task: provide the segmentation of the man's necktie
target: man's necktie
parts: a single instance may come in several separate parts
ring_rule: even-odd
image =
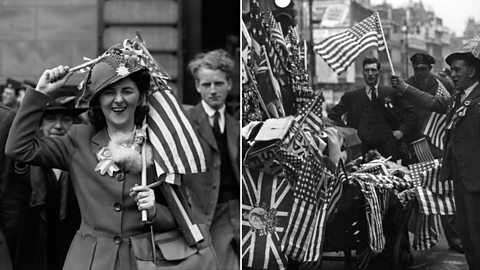
[[[377,100],[377,95],[375,90],[376,89],[372,87],[371,89],[370,87],[371,97],[371,101],[374,102]]]
[[[216,110],[213,116],[213,130],[215,137],[219,138],[221,136],[221,132],[219,124],[220,113],[217,111]]]

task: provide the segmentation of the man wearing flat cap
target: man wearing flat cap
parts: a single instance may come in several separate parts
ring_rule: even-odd
[[[480,39],[469,40],[463,48],[447,56],[446,61],[451,66],[451,74],[456,90],[455,94],[450,97],[433,96],[418,89],[408,84],[395,74],[391,77],[392,86],[413,104],[431,111],[446,114],[447,129],[445,143],[446,147],[444,152],[440,182],[453,178],[457,225],[459,231],[469,269],[480,269],[480,165],[480,87],[479,83],[480,77]]]

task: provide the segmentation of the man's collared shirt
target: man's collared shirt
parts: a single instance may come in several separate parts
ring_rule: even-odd
[[[478,81],[476,82],[472,85],[466,89],[465,88],[464,92],[461,97],[461,101],[463,102],[469,95],[473,90],[479,83]]]
[[[366,93],[369,99],[372,100],[371,89],[372,87],[368,85],[366,85],[365,88]],[[378,84],[374,86],[377,97],[378,99]]]
[[[202,105],[209,119],[210,126],[213,127],[214,119],[214,115],[217,110],[214,109],[209,106],[206,102],[202,100]],[[218,111],[220,116],[219,119],[219,125],[221,133],[223,134],[225,129],[225,110],[226,108],[225,103]]]

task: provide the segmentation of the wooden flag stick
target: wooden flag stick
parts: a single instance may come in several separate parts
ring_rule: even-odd
[[[105,56],[103,55],[88,61],[84,63],[71,68],[69,70],[70,73],[73,73],[89,66],[97,63],[101,61]]]
[[[395,75],[395,73],[392,62],[388,48],[387,41],[386,41],[383,29],[381,22],[380,17],[378,12],[375,12],[379,23],[382,36],[383,40],[384,40],[385,48],[389,62],[391,68],[392,74],[393,75]]]
[[[146,186],[147,185],[146,168],[146,146],[147,142],[145,140],[142,146],[142,165],[141,180],[141,184],[142,186]],[[147,214],[147,210],[142,210],[141,212],[142,218],[142,222],[147,222],[148,220]]]

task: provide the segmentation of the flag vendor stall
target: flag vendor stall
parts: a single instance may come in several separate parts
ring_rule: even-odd
[[[407,223],[415,197],[415,184],[408,169],[391,162],[375,153],[368,159],[364,160],[349,156],[345,150],[350,146],[346,139],[345,130],[337,127],[322,118],[322,91],[312,89],[309,85],[305,63],[308,53],[301,51],[304,47],[294,27],[289,29],[284,37],[270,11],[261,12],[257,0],[251,0],[248,21],[242,21],[242,45],[243,126],[242,233],[242,248],[241,253],[244,269],[285,269],[301,265],[317,267],[328,258],[325,253],[331,251],[343,251],[347,260],[362,268],[366,268],[371,258],[380,253],[386,254],[395,269],[399,269],[410,259]],[[371,38],[383,41],[383,35],[374,34]],[[381,27],[376,21],[372,21],[373,28]],[[396,226],[383,227],[386,222]],[[351,252],[355,250],[355,261]]]

